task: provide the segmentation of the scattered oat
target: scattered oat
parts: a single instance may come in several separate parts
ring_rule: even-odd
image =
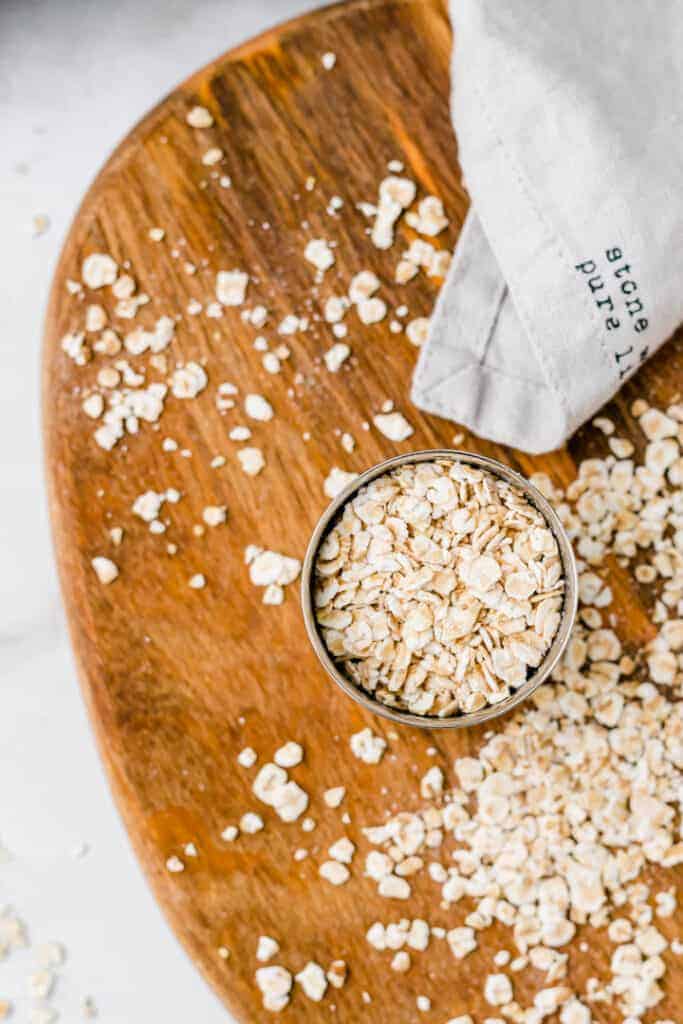
[[[221,161],[224,155],[222,150],[217,147],[211,147],[203,153],[201,162],[204,166],[213,166]],[[233,304],[232,302],[227,304]]]
[[[171,376],[171,389],[174,396],[181,399],[191,399],[197,396],[206,386],[208,382],[207,375],[203,367],[192,360],[183,366],[177,368]]]
[[[237,452],[237,457],[244,472],[249,476],[256,476],[263,470],[266,464],[265,458],[261,450],[256,447],[245,447]]]
[[[83,260],[81,275],[83,282],[89,289],[98,289],[114,283],[118,273],[118,266],[116,262],[111,256],[101,253],[93,253]]]
[[[324,971],[320,965],[313,961],[309,961],[302,970],[295,975],[295,979],[302,988],[306,996],[313,1001],[318,1002],[322,999],[326,991],[328,982]]]
[[[289,996],[292,986],[292,977],[289,971],[278,965],[258,968],[255,973],[256,984],[262,994],[263,1008],[272,1012],[280,1012],[289,1003]]]
[[[230,430],[228,435],[231,440],[238,442],[243,442],[249,440],[252,436],[251,430],[245,426],[235,426]]]
[[[247,812],[241,817],[239,825],[242,832],[249,835],[254,834],[260,831],[264,828],[264,823],[262,818],[259,814],[252,812]]]
[[[402,212],[409,207],[415,198],[416,190],[415,183],[408,179],[390,175],[381,182],[379,190],[379,197],[376,214],[371,236],[373,244],[380,249],[389,249],[393,243],[394,237],[394,227]]]
[[[186,117],[186,121],[191,127],[198,128],[207,128],[212,126],[214,122],[212,116],[207,108],[198,105],[190,109]]]
[[[251,418],[257,421],[266,422],[271,420],[274,415],[273,409],[269,402],[261,395],[257,394],[248,394],[245,399],[244,406],[246,414]]]
[[[333,860],[329,860],[320,865],[319,870],[319,875],[334,886],[340,886],[348,882],[351,874],[345,865]]]
[[[327,972],[327,979],[331,986],[338,989],[343,987],[347,979],[348,969],[344,960],[334,960],[331,964]]]
[[[248,746],[241,750],[237,758],[238,763],[243,767],[250,768],[256,763],[258,756],[256,752],[253,748]]]
[[[232,307],[240,305],[244,302],[249,281],[249,275],[245,272],[238,270],[219,271],[216,276],[216,299],[224,306]]]
[[[378,277],[371,271],[366,270],[358,273],[353,277],[350,283],[348,293],[350,302],[357,305],[371,298],[380,287],[380,282]]]
[[[417,347],[420,347],[426,343],[428,336],[430,320],[425,317],[420,317],[412,320],[406,325],[405,333],[410,342]]]
[[[343,800],[346,792],[345,787],[340,786],[338,787],[333,787],[325,791],[323,795],[324,800],[327,806],[331,808],[335,808],[339,807]]]
[[[379,322],[386,316],[387,310],[386,303],[381,298],[375,297],[360,300],[356,307],[359,318],[364,325],[371,325]]]
[[[387,746],[386,741],[381,737],[374,734],[369,727],[367,727],[350,737],[350,747],[354,756],[368,764],[377,764],[381,761]]]
[[[324,482],[324,492],[327,497],[331,499],[336,497],[346,487],[355,480],[358,474],[341,470],[339,467],[333,467]]]
[[[330,846],[328,850],[329,856],[334,860],[343,864],[351,864],[355,851],[355,846],[353,842],[346,837],[342,837]]]
[[[400,442],[409,438],[414,432],[412,427],[400,412],[393,412],[386,414],[378,414],[373,419],[374,424],[381,433],[390,440],[396,442]]]
[[[304,253],[305,259],[313,265],[319,272],[323,273],[333,265],[335,261],[334,253],[327,242],[323,239],[312,239],[307,244]]]
[[[283,768],[289,768],[297,766],[303,760],[304,754],[303,747],[298,743],[293,741],[289,741],[277,750],[274,756],[274,760],[277,765]]]
[[[99,581],[103,584],[107,585],[117,579],[119,572],[117,565],[113,561],[106,557],[102,556],[96,556],[91,560],[91,564],[96,574]]]
[[[259,937],[256,953],[256,959],[262,962],[266,962],[272,959],[280,950],[279,943],[273,937],[263,935]]]
[[[406,223],[419,233],[431,237],[436,236],[448,226],[448,219],[445,215],[442,201],[437,196],[428,196],[419,201],[417,213],[410,212],[406,214]]]

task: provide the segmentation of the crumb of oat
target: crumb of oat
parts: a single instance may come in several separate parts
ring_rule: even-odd
[[[32,229],[33,237],[36,238],[40,237],[48,231],[50,227],[50,218],[45,214],[40,213],[34,215],[32,219]]]
[[[104,410],[104,401],[103,396],[97,393],[94,393],[85,398],[82,404],[83,411],[92,419],[98,419],[102,414]]]
[[[208,109],[203,106],[197,105],[190,109],[186,116],[186,121],[191,127],[198,128],[207,128],[212,126],[214,122],[213,118]]]
[[[206,506],[203,510],[202,515],[203,521],[207,526],[214,527],[226,523],[227,511],[225,506]]]
[[[325,495],[329,498],[334,498],[346,487],[355,480],[358,474],[344,471],[338,467],[333,467],[326,478],[323,487]]]
[[[384,179],[380,185],[378,202],[371,236],[373,244],[379,249],[389,249],[393,243],[395,225],[404,210],[408,208],[414,200],[416,192],[416,184],[408,179],[391,175]]]
[[[88,346],[85,342],[85,334],[82,332],[69,332],[62,337],[60,344],[62,351],[73,360],[76,365],[83,366],[88,362],[91,356],[90,350]]]
[[[264,422],[270,421],[274,417],[274,412],[270,403],[261,395],[252,393],[245,396],[244,406],[246,414],[251,418],[257,421]]]
[[[363,299],[357,303],[356,307],[359,318],[364,325],[371,325],[380,322],[386,316],[387,310],[387,306],[383,299],[376,297]]]
[[[262,450],[256,447],[246,447],[237,451],[237,457],[243,471],[249,476],[257,476],[264,468],[266,463]]]
[[[328,807],[333,808],[339,807],[343,800],[346,792],[345,787],[340,786],[327,789],[323,795],[324,801]]]
[[[85,325],[86,331],[90,333],[102,331],[106,325],[107,321],[107,317],[106,312],[101,305],[93,303],[89,305],[86,310]]]
[[[373,419],[374,424],[381,433],[390,440],[396,442],[400,442],[409,438],[414,432],[412,427],[403,415],[399,411],[376,415]]]
[[[340,886],[348,882],[350,875],[348,868],[344,865],[334,860],[330,860],[321,864],[319,868],[319,875],[331,884],[335,886]]]
[[[255,586],[266,587],[275,584],[281,586],[286,586],[295,581],[301,570],[301,564],[298,559],[286,556],[273,551],[260,549],[250,546],[245,554],[249,569],[249,574],[251,581]]]
[[[355,844],[346,837],[342,837],[330,846],[328,850],[329,856],[334,860],[343,864],[351,864],[355,853]]]
[[[245,272],[236,269],[231,271],[219,271],[216,275],[216,299],[224,306],[232,307],[240,305],[244,302],[249,281],[249,275]]]
[[[83,260],[81,274],[83,282],[88,288],[95,290],[114,283],[118,274],[118,266],[115,260],[107,254],[99,253],[93,253]]]
[[[344,362],[347,360],[351,353],[350,347],[346,343],[340,342],[336,342],[323,356],[326,366],[329,371],[334,373],[338,372]]]
[[[203,153],[201,160],[202,164],[206,166],[213,166],[221,161],[224,155],[222,150],[217,147],[211,147]]]
[[[323,309],[323,315],[325,322],[332,324],[336,324],[344,318],[348,305],[348,301],[345,297],[331,296],[325,301]]]
[[[410,955],[407,951],[401,950],[396,952],[390,963],[391,969],[398,973],[405,973],[410,969],[411,963],[411,959]]]
[[[251,747],[247,746],[240,751],[237,758],[238,763],[243,767],[251,767],[256,763],[258,756],[255,750]]]
[[[425,317],[419,317],[410,321],[406,326],[405,332],[408,339],[415,347],[420,347],[425,344],[428,336],[430,320]]]
[[[301,987],[307,997],[313,1001],[318,1002],[323,998],[328,984],[326,976],[324,971],[320,965],[313,961],[309,961],[302,970],[295,975],[295,980]]]
[[[196,362],[190,361],[186,364],[175,369],[171,377],[171,390],[174,396],[181,399],[190,399],[196,397],[206,386],[208,382],[208,377],[203,367]]]
[[[348,973],[348,967],[344,960],[338,959],[331,963],[326,975],[328,981],[333,988],[339,989],[343,987],[346,981]]]
[[[377,764],[381,761],[387,746],[386,741],[381,737],[374,734],[370,728],[366,727],[357,733],[353,734],[349,739],[350,748],[355,757],[368,764]]]
[[[266,935],[261,935],[258,940],[256,955],[256,959],[262,962],[267,962],[275,956],[280,950],[280,944],[273,938]]]
[[[419,272],[419,266],[412,261],[404,258],[399,261],[395,270],[395,279],[396,283],[401,284],[407,283],[415,277]]]
[[[283,768],[289,768],[294,767],[302,762],[304,755],[303,747],[298,743],[294,741],[288,741],[275,752],[274,759],[275,764]]]
[[[350,302],[356,305],[372,297],[379,288],[380,284],[379,278],[372,271],[366,270],[358,273],[352,278],[349,285],[348,294]]]
[[[232,428],[229,432],[228,437],[235,442],[243,442],[248,440],[253,436],[251,431],[248,427],[239,425]]]
[[[256,983],[262,994],[262,1000],[264,1008],[272,1012],[279,1012],[285,1008],[289,1001],[293,981],[291,973],[280,965],[271,965],[259,968],[255,972]]]
[[[323,239],[317,238],[309,241],[306,246],[304,252],[305,259],[313,265],[320,273],[324,273],[329,268],[334,265],[335,261],[334,253],[328,242]]]
[[[262,818],[258,813],[252,812],[248,812],[241,816],[239,826],[241,831],[244,833],[249,835],[254,834],[260,831],[264,828],[264,823]]]
[[[119,570],[116,564],[109,558],[102,556],[96,556],[91,560],[91,564],[100,583],[106,585],[112,583],[119,575]]]
[[[269,351],[264,354],[262,358],[262,364],[264,369],[270,374],[274,375],[280,372],[281,368],[281,364],[280,360],[276,354]]]
[[[277,606],[282,604],[285,596],[283,587],[278,584],[274,583],[266,586],[263,593],[262,602],[264,605]]]
[[[406,217],[406,223],[420,234],[433,237],[441,233],[448,226],[449,220],[445,215],[442,200],[435,196],[426,196],[419,202],[417,212],[407,212]]]
[[[511,1002],[513,998],[513,990],[512,985],[507,975],[500,973],[495,973],[487,976],[484,987],[484,997],[489,1004],[495,1006],[502,1006]]]

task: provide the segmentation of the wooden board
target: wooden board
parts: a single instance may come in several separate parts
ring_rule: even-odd
[[[400,159],[422,190],[444,196],[452,224],[438,244],[453,246],[467,207],[447,111],[450,30],[443,8],[433,0],[362,0],[304,17],[225,55],[181,86],[135,128],[113,155],[87,195],[64,248],[48,311],[44,357],[45,435],[52,518],[63,589],[85,695],[115,796],[140,860],[175,931],[221,998],[242,1021],[268,1020],[253,982],[255,944],[260,933],[279,937],[286,966],[344,958],[352,968],[348,985],[316,1005],[297,993],[281,1021],[414,1021],[416,994],[430,995],[434,1009],[419,1019],[440,1024],[457,1013],[492,1014],[480,999],[481,979],[504,935],[497,928],[484,933],[480,950],[458,966],[442,943],[401,977],[363,939],[370,921],[399,918],[405,908],[378,898],[357,857],[352,885],[335,890],[316,877],[321,854],[343,831],[339,813],[323,806],[322,790],[344,784],[352,839],[391,810],[418,806],[415,781],[435,760],[448,772],[454,756],[477,750],[483,732],[431,735],[392,726],[361,711],[329,682],[308,646],[294,586],[281,607],[265,608],[243,565],[244,546],[255,543],[302,558],[310,532],[326,503],[321,484],[332,465],[358,471],[398,451],[450,445],[456,427],[411,408],[407,398],[416,350],[385,321],[373,328],[351,327],[352,363],[336,376],[326,371],[320,357],[333,340],[328,326],[313,318],[311,329],[287,339],[293,353],[278,376],[267,376],[252,342],[258,332],[229,309],[219,321],[186,313],[189,300],[207,301],[216,270],[243,267],[253,275],[248,304],[262,301],[272,313],[265,335],[290,311],[315,317],[323,300],[363,267],[376,270],[391,308],[406,301],[413,316],[430,312],[438,283],[422,275],[403,288],[391,283],[400,246],[385,254],[371,247],[357,202],[372,200],[389,161]],[[153,299],[136,320],[149,325],[162,313],[183,314],[171,352],[173,360],[204,359],[211,383],[194,402],[168,401],[158,431],[147,426],[109,454],[96,446],[77,391],[93,382],[100,362],[77,368],[59,348],[63,334],[82,325],[83,307],[64,287],[90,251],[112,252]],[[310,793],[315,833],[282,823],[250,794],[254,772],[238,768],[235,754],[248,743],[266,760],[288,738],[302,741],[307,757],[294,776]],[[277,419],[253,430],[269,464],[256,480],[242,474],[226,431],[244,418],[239,410],[222,416],[215,407],[215,389],[224,380],[270,397]],[[638,437],[627,407],[636,393],[661,402],[671,398],[683,379],[680,344],[674,341],[638,375],[609,409],[622,436]],[[604,439],[589,427],[553,456],[532,458],[466,437],[464,446],[507,461],[524,473],[546,468],[560,485],[572,479],[578,459],[604,448]],[[615,566],[613,579],[622,636],[636,646],[651,635],[636,583]],[[137,494],[169,487],[183,492],[166,537],[155,536],[130,511]],[[398,447],[364,425],[389,397],[409,416],[416,433]],[[318,235],[337,239],[336,264],[311,300],[312,268],[301,258],[305,240]],[[349,757],[347,737],[365,725],[388,737],[391,753],[375,768]],[[229,845],[219,832],[250,808],[265,814],[266,830]],[[455,918],[436,909],[434,885],[422,879],[408,912],[449,926]],[[229,523],[196,538],[193,528],[207,505],[228,505]],[[96,553],[114,557],[121,577],[109,588],[98,584],[89,562]],[[589,934],[596,947],[571,967],[571,981],[580,986],[607,953]],[[231,176],[233,188],[222,188],[199,158],[211,144],[225,150],[219,173]],[[191,130],[184,120],[194,102],[208,106],[217,122],[211,130]],[[655,1016],[673,1015],[683,994],[680,975],[668,975],[671,997]],[[338,429],[352,432],[359,443],[351,455],[340,447]],[[170,875],[164,864],[171,854],[183,855],[184,873]],[[162,451],[161,438],[173,437],[192,457]],[[526,1006],[534,988],[519,975],[515,995]],[[107,530],[116,524],[126,528],[122,546],[113,548]],[[324,211],[334,193],[346,202],[336,219]],[[207,588],[190,591],[187,581],[196,571],[206,574]],[[326,50],[337,54],[336,68],[324,72],[319,59]],[[147,230],[159,224],[167,232],[163,242],[150,241]],[[291,858],[298,845],[313,853],[300,864]],[[217,452],[228,456],[223,470],[209,468]],[[196,859],[181,854],[187,841],[197,844]],[[227,963],[216,952],[221,945],[233,951]],[[174,558],[164,553],[169,540],[179,546]],[[398,235],[406,242],[415,236],[402,224]],[[196,274],[184,272],[185,259],[197,264]],[[614,1019],[598,1005],[596,1020]]]

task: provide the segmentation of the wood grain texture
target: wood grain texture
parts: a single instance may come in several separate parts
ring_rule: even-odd
[[[413,316],[430,313],[437,283],[421,275],[405,287],[390,284],[401,244],[384,254],[371,247],[356,202],[373,199],[390,160],[399,158],[422,189],[444,197],[452,224],[439,243],[453,245],[467,208],[447,109],[450,32],[444,9],[434,0],[361,0],[301,18],[222,57],[181,86],[142,121],[120,145],[89,191],[65,245],[48,310],[44,356],[44,423],[52,520],[64,595],[85,696],[115,797],[140,860],[173,928],[218,994],[241,1021],[269,1020],[253,982],[255,944],[260,933],[279,937],[284,965],[299,970],[307,960],[345,959],[352,969],[347,986],[315,1005],[298,992],[277,1020],[440,1024],[459,1013],[491,1016],[480,991],[494,951],[509,943],[498,926],[484,933],[479,951],[457,965],[442,942],[416,958],[410,974],[397,976],[363,938],[371,921],[420,916],[451,928],[465,911],[438,909],[433,882],[418,878],[409,907],[381,900],[356,859],[353,884],[336,890],[316,877],[326,847],[345,832],[362,845],[360,826],[382,822],[387,811],[419,806],[415,782],[435,761],[449,774],[453,757],[477,750],[484,730],[444,735],[396,728],[361,711],[329,682],[308,646],[294,586],[282,607],[266,608],[247,577],[242,551],[252,542],[302,558],[311,531],[326,502],[321,484],[332,465],[358,471],[398,451],[449,445],[457,427],[411,408],[407,399],[416,350],[383,324],[349,331],[354,359],[338,376],[326,372],[320,357],[333,341],[328,326],[314,319],[310,330],[288,339],[293,354],[278,377],[265,375],[253,343],[256,332],[232,309],[217,321],[184,314],[190,298],[206,301],[218,269],[247,268],[254,278],[248,300],[268,306],[273,324],[292,311],[311,316],[360,269],[374,268],[391,307],[406,301]],[[137,319],[147,325],[166,312],[182,314],[171,358],[205,360],[211,386],[194,402],[169,401],[158,431],[146,428],[109,454],[97,447],[75,390],[94,380],[98,361],[79,369],[59,350],[61,336],[82,324],[83,310],[65,290],[66,278],[79,278],[82,258],[92,251],[112,252],[153,299]],[[315,833],[284,824],[251,795],[252,771],[237,768],[236,755],[248,743],[266,760],[288,738],[303,742],[307,758],[292,774],[310,794]],[[256,480],[242,474],[226,430],[242,416],[221,416],[214,405],[215,386],[223,380],[269,396],[277,418],[253,431],[269,465]],[[672,399],[683,378],[679,338],[649,363],[608,409],[621,435],[642,443],[627,410],[635,394],[660,402]],[[579,459],[605,449],[602,435],[587,427],[562,451],[538,459],[467,437],[463,446],[503,460],[526,474],[546,469],[560,485],[572,480]],[[652,635],[638,583],[615,564],[611,571],[621,636],[636,647]],[[153,536],[129,511],[138,493],[169,487],[183,491],[166,538]],[[362,427],[390,397],[415,425],[414,437],[399,446]],[[347,736],[366,725],[389,738],[390,753],[377,768],[349,757]],[[306,238],[335,237],[337,263],[312,297],[312,268],[301,259]],[[584,927],[576,939],[592,942],[591,955],[572,960],[571,981],[579,987],[608,962],[607,944]],[[266,830],[228,845],[219,832],[251,808],[264,814]],[[230,522],[197,538],[191,532],[206,505],[227,504]],[[199,157],[209,145],[221,146],[232,189],[221,188]],[[112,556],[122,574],[109,588],[99,585],[89,565],[95,553]],[[346,785],[349,828],[321,800],[325,787]],[[673,1016],[683,999],[682,975],[669,971],[669,998],[651,1019]],[[200,852],[179,876],[167,873],[164,861],[191,840]],[[194,103],[207,105],[216,120],[212,129],[191,130],[184,119]],[[516,979],[516,997],[526,1006],[542,979],[533,971]],[[349,430],[360,442],[352,455],[342,452],[335,429]],[[193,457],[162,453],[161,437],[174,437]],[[346,205],[333,222],[324,209],[331,195],[342,194]],[[125,541],[115,550],[107,538],[111,525],[125,526]],[[207,589],[194,593],[186,582],[195,571],[207,575]],[[334,71],[322,72],[319,56],[330,49],[338,56]],[[432,1012],[418,1015],[414,999],[421,993],[432,997]],[[185,273],[174,247],[199,266],[195,276]],[[167,233],[163,244],[149,241],[148,229],[159,224]],[[221,471],[208,466],[216,452],[229,457]],[[291,858],[298,845],[312,850],[301,864]],[[683,923],[682,914],[663,925],[670,935]],[[166,539],[179,544],[175,558],[164,554]],[[598,1005],[595,1020],[618,1019]],[[216,953],[220,945],[233,951],[226,963]],[[303,185],[310,175],[318,184],[310,194]],[[402,225],[398,236],[407,242],[414,235]]]

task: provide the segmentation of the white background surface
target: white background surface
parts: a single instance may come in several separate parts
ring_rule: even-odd
[[[53,1001],[62,1021],[78,1022],[82,997],[93,995],[103,1024],[212,1024],[229,1019],[175,940],[145,884],[109,795],[80,696],[59,598],[44,501],[40,441],[39,366],[42,320],[50,279],[65,232],[81,196],[107,155],[135,121],[176,83],[227,48],[313,4],[303,0],[117,0],[0,0],[0,677],[2,688],[0,719],[0,841],[12,854],[11,862],[0,865],[0,904],[10,904],[27,923],[33,943],[59,939],[69,951]],[[26,977],[35,960],[30,948],[0,962],[0,997],[15,1001],[17,1024],[30,1020]],[[42,212],[50,218],[50,229],[43,237],[32,238],[32,217]],[[84,841],[91,851],[81,860],[73,852]]]

